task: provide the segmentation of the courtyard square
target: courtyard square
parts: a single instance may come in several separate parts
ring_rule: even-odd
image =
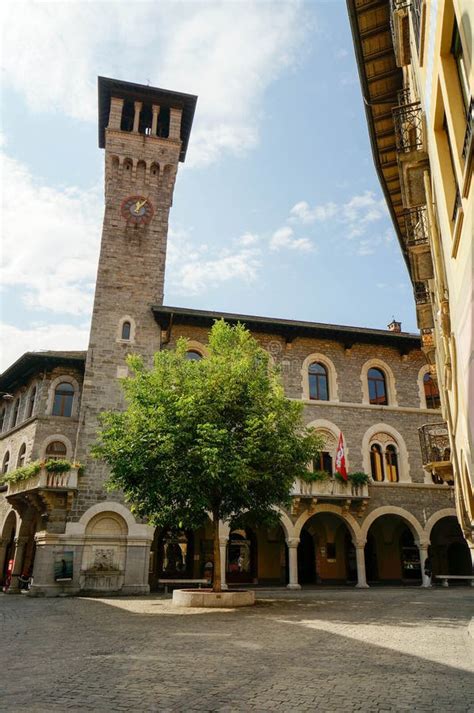
[[[170,596],[36,599],[25,596],[0,595],[1,681],[0,711],[268,711],[474,711],[474,640],[467,632],[473,609],[473,591],[467,587],[428,590],[413,588],[375,588],[368,590],[321,588],[292,592],[285,590],[258,590],[258,605],[242,610],[217,610],[177,609],[171,605]]]

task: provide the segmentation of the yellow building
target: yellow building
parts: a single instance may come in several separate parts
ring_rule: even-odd
[[[452,468],[455,477],[458,518],[470,546],[474,563],[474,336],[473,317],[474,283],[472,158],[474,141],[474,75],[473,58],[474,2],[469,0],[347,0],[370,137],[375,164],[413,284],[417,315],[424,351],[434,376],[438,378],[443,416],[446,422],[438,427],[428,426],[420,431],[425,466],[442,479]]]

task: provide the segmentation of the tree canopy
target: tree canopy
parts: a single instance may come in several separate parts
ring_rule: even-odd
[[[321,449],[320,437],[302,425],[302,404],[285,398],[277,369],[270,362],[269,356],[243,325],[232,326],[218,320],[210,331],[206,357],[200,360],[187,359],[188,340],[180,339],[175,350],[166,349],[155,354],[153,369],[147,369],[139,357],[130,355],[128,362],[132,375],[122,380],[127,406],[126,411],[102,413],[101,430],[93,454],[109,463],[111,470],[109,486],[121,489],[137,515],[157,525],[185,528],[199,527],[210,516],[214,527],[214,589],[220,589],[219,543],[218,526],[220,520],[235,522],[244,517],[260,522],[268,521],[275,514],[275,507],[287,504],[291,486],[295,478],[304,476],[309,463]]]

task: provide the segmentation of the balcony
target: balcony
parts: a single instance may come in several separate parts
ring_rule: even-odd
[[[422,457],[423,468],[430,472],[434,483],[439,484],[445,483],[452,484],[454,479],[451,458],[451,454],[449,436],[447,427],[445,422],[433,424],[426,424],[418,429],[419,434]]]
[[[406,104],[402,104],[392,109],[392,114],[394,123],[397,154],[401,182],[402,200],[404,207],[408,210],[426,205],[426,200],[424,187],[423,174],[429,167],[428,157],[426,151],[424,115],[419,101]],[[402,101],[407,98],[407,93],[403,92]]]
[[[421,282],[434,278],[434,272],[429,240],[429,231],[427,214],[425,206],[409,210],[405,215],[405,226],[406,244],[409,251],[412,270],[413,280]]]
[[[78,469],[74,468],[62,473],[49,472],[43,467],[37,474],[29,478],[7,483],[6,498],[16,510],[30,507],[37,512],[47,521],[54,511],[55,526],[61,530],[65,523],[66,513],[71,509],[74,496],[78,486]]]
[[[428,329],[434,326],[433,310],[431,304],[430,292],[426,283],[424,282],[414,282],[414,295],[416,307],[417,319],[418,327],[421,329]]]
[[[436,348],[434,330],[433,328],[421,328],[421,332],[422,350],[425,355],[427,360],[429,364],[435,364],[435,360]]]
[[[411,63],[410,50],[410,35],[409,16],[410,0],[390,0],[390,24],[393,43],[395,54],[396,63],[398,67],[403,67]]]
[[[349,482],[343,482],[330,477],[326,480],[310,482],[297,479],[293,485],[291,492],[293,503],[292,511],[296,515],[299,505],[302,500],[310,501],[313,506],[320,500],[337,502],[347,509],[354,503],[358,505],[361,512],[366,507],[369,499],[369,489],[367,484],[361,485],[355,485]]]

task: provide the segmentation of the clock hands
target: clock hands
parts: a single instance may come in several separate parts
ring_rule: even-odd
[[[138,214],[143,206],[147,203],[148,199],[149,198],[146,198],[142,201],[136,201],[134,211],[135,214]]]

